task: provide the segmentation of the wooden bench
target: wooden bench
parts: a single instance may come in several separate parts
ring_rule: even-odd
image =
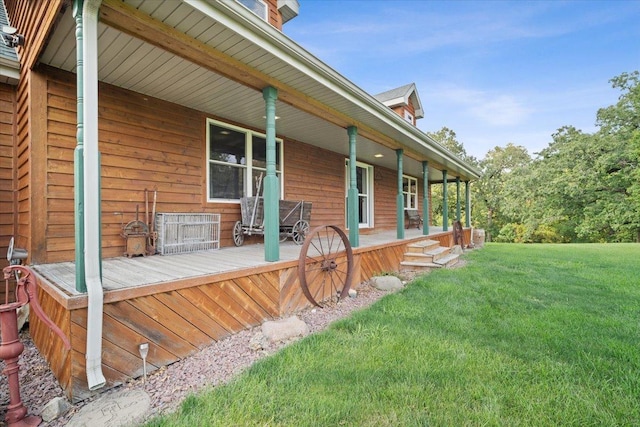
[[[412,225],[415,225],[418,229],[422,225],[423,221],[419,214],[420,213],[416,210],[405,210],[405,227],[408,228]]]

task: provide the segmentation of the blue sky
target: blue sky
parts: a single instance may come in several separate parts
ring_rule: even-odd
[[[515,1],[341,0],[300,0],[300,15],[284,25],[284,32],[303,47],[369,93],[376,94],[415,81],[426,116],[417,123],[423,131],[436,131],[445,126],[455,131],[468,153],[480,159],[492,148],[510,143],[525,146],[532,155],[549,145],[552,134],[563,125],[572,125],[586,132],[594,132],[597,110],[615,103],[620,93],[612,88],[608,80],[624,72],[640,70],[640,0],[580,1]]]

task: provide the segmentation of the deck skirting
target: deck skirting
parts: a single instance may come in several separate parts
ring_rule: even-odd
[[[289,260],[256,267],[188,278],[146,286],[105,291],[103,311],[102,366],[108,389],[143,374],[143,368],[137,346],[148,342],[147,373],[188,356],[218,340],[239,331],[259,325],[267,320],[289,315],[310,306],[303,293],[299,283],[297,261]],[[75,402],[86,399],[95,393],[88,390],[85,369],[86,330],[87,314],[86,297],[82,295],[73,296],[61,291],[54,283],[39,275],[40,282],[39,293],[40,303],[47,314],[70,339],[72,347],[69,352],[64,349],[61,341],[37,318],[31,318],[30,331],[34,342],[47,361],[69,399]],[[417,237],[354,249],[354,263],[353,285],[369,279],[376,274],[397,271],[408,244],[426,237]],[[451,246],[453,238],[451,232],[428,236],[429,239],[440,241],[443,246]],[[319,283],[312,280],[308,285],[312,293],[322,295]]]

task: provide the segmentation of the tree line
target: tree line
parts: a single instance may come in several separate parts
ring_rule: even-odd
[[[471,214],[473,226],[484,229],[488,241],[536,243],[586,242],[640,242],[640,77],[640,72],[622,73],[610,80],[611,86],[621,92],[616,104],[598,110],[596,117],[597,130],[593,133],[586,133],[571,126],[561,127],[552,136],[552,141],[539,153],[529,154],[526,148],[510,143],[503,147],[495,147],[479,160],[468,154],[454,132],[446,127],[429,135],[462,159],[475,166],[482,172],[481,178],[471,184]],[[442,186],[434,185],[432,189],[432,204],[435,226],[442,223]],[[449,204],[449,218],[455,218],[455,202]],[[455,194],[455,183],[449,189],[449,194]]]

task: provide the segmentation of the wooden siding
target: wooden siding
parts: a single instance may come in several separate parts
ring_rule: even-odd
[[[31,263],[46,261],[42,245],[32,240],[38,236],[43,239],[42,230],[45,225],[45,218],[41,209],[42,194],[33,188],[43,177],[37,173],[43,170],[42,158],[41,154],[45,147],[42,128],[29,117],[37,117],[46,101],[39,80],[32,81],[31,71],[46,41],[50,31],[53,27],[63,4],[64,0],[38,1],[5,0],[9,21],[25,38],[26,44],[18,49],[21,65],[20,78],[16,92],[16,117],[14,130],[15,144],[14,154],[16,171],[14,184],[16,205],[14,211],[16,216],[14,233],[17,246],[26,248],[29,252]]]
[[[101,162],[103,257],[120,257],[124,251],[124,240],[121,236],[122,225],[136,218],[136,208],[142,221],[145,217],[145,189],[157,191],[157,212],[212,212],[221,214],[221,246],[232,246],[232,226],[240,217],[240,206],[236,203],[206,203],[206,114],[106,84],[100,84],[99,131]],[[76,75],[44,66],[31,73],[32,89],[47,95],[32,103],[32,110],[42,112],[33,118],[30,132],[48,143],[33,146],[29,154],[24,153],[24,162],[43,166],[29,174],[21,175],[20,182],[24,193],[19,206],[29,212],[29,202],[39,214],[31,216],[33,265],[74,260],[74,220],[73,161],[76,142]],[[284,199],[303,200],[313,203],[311,225],[332,224],[344,226],[345,198],[345,179],[344,156],[313,146],[284,138]],[[374,166],[375,228],[380,230],[395,229],[396,171]],[[29,201],[30,191],[37,192],[40,196]],[[251,243],[263,239],[259,236],[247,240]],[[421,209],[421,192],[419,188],[419,209]],[[366,233],[374,230],[361,230]]]
[[[284,160],[285,169],[284,198],[291,200],[303,200],[312,202],[311,226],[330,224],[344,226],[345,198],[345,177],[344,156],[313,146],[287,140],[285,146]],[[345,133],[345,145],[347,142]]]
[[[10,238],[14,235],[15,222],[16,218],[14,214],[15,205],[14,198],[14,188],[15,184],[14,175],[14,143],[15,121],[15,87],[0,83],[0,268],[5,267],[8,263],[5,256]]]

